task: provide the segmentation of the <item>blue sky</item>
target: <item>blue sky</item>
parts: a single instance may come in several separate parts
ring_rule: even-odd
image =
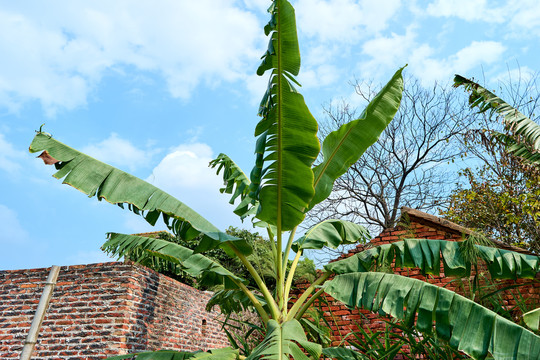
[[[255,72],[267,43],[261,28],[267,21],[268,0],[182,0],[154,2],[144,1],[0,1],[0,187],[0,269],[30,268],[96,262],[108,259],[98,250],[108,231],[131,233],[152,230],[142,219],[109,204],[95,201],[52,178],[53,170],[27,151],[34,133],[41,125],[58,140],[149,181],[176,196],[223,229],[230,225],[241,225],[232,213],[227,197],[219,194],[220,179],[205,166],[220,152],[228,153],[248,174],[252,167],[257,105],[266,87],[266,78],[256,77]],[[536,1],[491,1],[463,0],[407,1],[300,0],[292,2],[296,9],[302,58],[301,91],[316,118],[321,118],[322,105],[343,99],[356,106],[362,105],[349,83],[355,79],[384,82],[399,68],[408,62],[406,72],[419,78],[427,87],[435,81],[450,83],[454,73],[489,80],[490,86],[519,70],[525,78],[538,69],[540,30],[540,3]]]

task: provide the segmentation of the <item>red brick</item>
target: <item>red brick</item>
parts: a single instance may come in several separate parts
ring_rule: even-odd
[[[143,267],[119,262],[62,267],[40,335],[33,358],[76,358],[93,360],[124,353],[164,348],[191,351],[227,346],[228,342],[224,333],[220,331],[221,324],[215,320],[217,312],[207,313],[204,308],[211,294],[199,291]],[[43,282],[47,279],[49,269],[30,269],[26,270],[0,271],[0,358],[18,358],[33,315],[43,289]],[[203,337],[201,331],[202,319],[207,320]],[[12,301],[14,305],[1,306]]]

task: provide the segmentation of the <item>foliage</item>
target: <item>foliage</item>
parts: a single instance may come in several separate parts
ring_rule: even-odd
[[[361,325],[357,325],[359,330],[349,333],[345,338],[348,344],[354,348],[354,352],[349,353],[341,351],[338,351],[344,348],[338,348],[324,349],[323,354],[341,359],[345,359],[351,357],[355,359],[367,359],[371,360],[388,359],[394,359],[398,354],[404,359],[419,359],[417,358],[438,360],[445,359],[449,360],[462,359],[468,359],[469,357],[453,349],[448,343],[441,339],[434,333],[420,333],[414,327],[406,326],[400,322],[384,320],[386,324],[384,331],[374,331],[368,328],[364,330]],[[358,357],[358,352],[362,355]]]
[[[264,338],[265,329],[261,327],[260,321],[255,314],[248,312],[244,312],[242,313],[238,313],[231,317],[231,314],[227,315],[225,319],[222,323],[222,329],[226,334],[233,349],[237,349],[242,356],[249,356],[253,350],[260,342]]]
[[[251,247],[254,251],[246,257],[253,265],[256,270],[261,276],[270,289],[275,289],[275,274],[271,272],[272,252],[269,241],[261,236],[256,232],[252,232],[248,230],[236,228],[231,226],[226,231],[227,234],[245,240]],[[141,260],[141,256],[144,252],[140,248],[136,248],[132,252],[125,255],[125,260],[130,260],[137,261],[155,270],[181,282],[202,290],[218,290],[199,283],[187,272],[176,269],[171,269],[168,261],[162,261],[151,257],[147,258],[148,262]],[[221,265],[232,273],[241,278],[250,279],[249,272],[237,257],[230,257],[222,248],[215,248],[202,253],[203,255]],[[189,240],[185,240],[181,236],[177,236],[165,231],[149,235],[149,237],[163,240],[180,245],[191,250],[195,250],[199,244],[200,237]],[[315,280],[316,272],[314,262],[310,259],[304,257],[298,263],[293,282],[303,279],[311,281]],[[255,287],[256,283],[251,279],[250,286]],[[289,268],[293,261],[289,261]]]
[[[181,352],[169,350],[163,350],[152,352],[145,352],[109,357],[108,359],[120,360],[125,359],[131,359],[135,357],[139,360],[186,360],[190,359],[195,360],[234,360],[238,358],[238,351],[231,348],[225,348],[221,349],[217,349],[206,352],[199,351],[195,352]]]
[[[448,208],[441,212],[446,218],[469,228],[473,228],[485,234],[489,237],[496,238],[508,244],[524,248],[536,252],[540,251],[540,172],[534,168],[529,170],[518,165],[507,167],[507,171],[497,174],[487,165],[474,172],[470,167],[460,172],[466,180],[467,187],[461,186],[452,192]]]
[[[459,173],[466,181],[451,193],[449,206],[441,213],[450,220],[470,228],[474,228],[491,237],[509,244],[525,248],[536,252],[540,252],[540,168],[534,164],[536,151],[532,149],[540,143],[534,139],[540,132],[536,123],[506,103],[494,94],[479,85],[456,75],[456,86],[464,85],[471,93],[470,98],[471,107],[477,106],[487,117],[481,129],[470,131],[464,139],[469,152],[475,155],[480,162],[477,168],[466,168]],[[499,114],[504,124],[502,129],[497,129],[497,123],[491,119],[493,114]],[[531,154],[526,161],[521,156],[525,148],[530,149]],[[527,109],[533,113],[534,109]],[[526,94],[532,98],[532,94]]]
[[[468,359],[468,356],[455,350],[444,340],[438,337],[436,333],[422,333],[413,327],[406,326],[399,323],[388,323],[391,330],[397,329],[401,331],[401,333],[398,337],[408,348],[410,351],[409,353],[402,347],[401,352],[406,359],[415,359],[422,358],[435,360],[440,359],[456,360],[457,359]]]
[[[512,134],[502,133],[494,133],[493,136],[507,146],[507,150],[511,153],[533,163],[540,164],[540,126],[534,121],[503,100],[492,92],[488,90],[476,83],[457,74],[454,79],[454,87],[462,86],[470,92],[469,101],[471,107],[478,107],[481,113],[488,112],[495,113],[502,117],[506,129],[511,130]]]
[[[294,10],[287,0],[274,0],[269,10],[271,18],[264,31],[271,39],[257,74],[269,73],[268,89],[259,108],[260,120],[254,133],[257,137],[255,165],[249,178],[224,154],[211,163],[224,177],[224,192],[241,201],[235,212],[242,217],[248,217],[258,226],[266,228],[271,254],[268,272],[260,273],[252,262],[258,254],[248,239],[221,231],[180,201],[147,183],[79,152],[40,132],[31,144],[30,152],[43,151],[41,157],[59,170],[54,176],[87,194],[128,208],[153,224],[161,217],[175,236],[188,242],[198,238],[197,245],[192,249],[170,241],[142,236],[111,233],[102,249],[116,256],[127,256],[141,263],[165,262],[171,272],[192,274],[201,286],[220,287],[210,303],[220,303],[221,309],[241,308],[246,304],[255,309],[265,330],[265,337],[245,359],[297,359],[320,358],[322,346],[308,338],[300,321],[313,302],[325,292],[349,306],[359,306],[375,311],[381,311],[411,323],[416,321],[417,330],[429,333],[435,331],[453,347],[481,359],[489,352],[497,359],[532,357],[540,351],[540,337],[453,292],[414,279],[369,271],[374,263],[395,260],[405,267],[418,267],[427,272],[436,272],[442,259],[449,274],[466,274],[470,266],[462,248],[443,241],[410,240],[394,246],[371,249],[365,257],[353,257],[329,264],[289,308],[290,291],[303,251],[366,240],[366,232],[361,226],[342,220],[325,221],[295,240],[296,230],[308,211],[328,196],[336,179],[343,175],[378,138],[399,108],[403,86],[400,68],[367,106],[359,118],[345,124],[325,137],[320,154],[316,123],[296,88],[300,64]],[[538,272],[538,260],[510,252],[478,247],[478,251],[495,277],[532,277]],[[214,359],[240,358],[239,350],[225,349],[206,353],[190,354],[168,351],[135,355],[139,359],[181,359],[195,357]],[[219,248],[242,263],[249,274],[245,279],[203,254]],[[264,280],[267,273],[274,274],[275,282],[270,284]],[[318,155],[322,161],[317,165],[313,164]],[[296,252],[289,266],[291,251]]]
[[[464,291],[465,295],[501,316],[514,322],[523,325],[527,325],[524,314],[540,305],[537,299],[527,296],[527,288],[534,288],[540,285],[540,281],[536,279],[529,280],[531,281],[515,283],[511,285],[505,285],[493,280],[489,275],[482,271],[478,271],[475,275],[464,288],[469,290],[468,294]],[[509,296],[516,305],[511,304],[505,296]]]
[[[304,329],[309,340],[316,343],[321,344],[322,347],[325,348],[330,346],[332,341],[331,335],[332,331],[329,323],[324,316],[324,313],[320,307],[309,308],[304,315],[299,321],[302,325]]]
[[[406,341],[399,339],[395,332],[387,322],[384,331],[374,331],[368,328],[364,329],[361,324],[356,324],[359,331],[354,331],[346,335],[342,342],[346,340],[349,345],[362,354],[364,359],[381,359],[392,360],[399,353]],[[329,349],[325,354],[330,355],[333,350]]]

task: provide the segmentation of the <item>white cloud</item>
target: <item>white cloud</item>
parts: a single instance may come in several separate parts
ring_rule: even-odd
[[[0,204],[0,218],[2,221],[2,228],[0,232],[0,244],[7,244],[24,243],[28,242],[29,238],[28,233],[22,226],[19,221],[17,213],[4,205]]]
[[[536,0],[521,0],[517,1],[512,1],[505,10],[514,11],[516,12],[511,17],[511,26],[517,33],[516,35],[521,37],[525,34],[518,29],[526,29],[533,32],[536,36],[540,36],[540,3]],[[504,13],[508,15],[508,12]]]
[[[470,45],[462,49],[449,59],[450,60],[454,69],[459,72],[464,72],[479,64],[488,64],[496,62],[501,57],[505,50],[505,48],[501,43],[493,41],[473,41]]]
[[[424,85],[432,85],[434,81],[449,82],[455,73],[465,73],[479,66],[492,64],[500,60],[506,49],[502,43],[494,41],[472,41],[469,45],[450,55],[441,58],[436,50],[427,44],[421,44],[417,42],[416,25],[411,25],[403,35],[393,33],[388,37],[381,36],[365,42],[362,49],[364,54],[372,58],[359,64],[363,79],[369,76],[378,80],[389,69],[395,69],[408,63],[407,72],[412,74],[421,80]]]
[[[193,143],[191,144],[183,144],[171,150],[154,169],[151,175],[146,180],[177,198],[192,208],[222,230],[230,225],[241,226],[239,219],[232,212],[234,207],[227,203],[231,196],[220,194],[219,189],[223,187],[222,174],[216,175],[215,170],[208,167],[209,162],[213,159],[213,150],[205,143]]]
[[[362,6],[362,20],[368,32],[378,32],[388,28],[388,23],[401,7],[401,0],[388,0],[380,1],[364,0],[361,2]]]
[[[505,35],[510,35],[522,38],[532,33],[523,33],[523,29],[529,30],[536,36],[540,35],[540,3],[536,0],[515,0],[500,2],[481,0],[437,0],[427,6],[426,14],[437,17],[455,17],[469,22],[482,21],[480,22],[500,24],[506,23],[509,25],[505,30]]]
[[[321,41],[335,41],[345,43],[353,43],[357,41],[367,34],[373,34],[382,31],[387,27],[387,23],[397,11],[401,5],[401,0],[374,1],[370,0],[355,1],[351,0],[299,0],[296,4],[299,27],[303,33],[310,37],[316,37]]]
[[[334,50],[327,44],[314,44],[308,48],[304,56],[307,60],[308,66],[317,66],[332,62]],[[305,63],[307,61],[302,61]]]
[[[487,0],[438,0],[433,3],[429,4],[427,8],[427,13],[432,16],[457,17],[467,21],[473,21],[478,20],[482,21],[499,23],[504,21],[506,13],[495,7],[492,3],[488,4]]]
[[[376,78],[383,72],[390,68],[396,68],[405,65],[410,54],[411,49],[416,45],[416,33],[414,27],[410,26],[406,31],[404,35],[393,33],[389,36],[379,36],[364,43],[362,49],[362,53],[372,58],[359,66],[361,70],[360,76],[363,78]]]
[[[82,152],[102,161],[118,167],[126,167],[131,171],[147,166],[152,157],[156,151],[145,150],[135,147],[130,141],[120,138],[116,133],[112,133],[108,138],[96,144],[90,145],[82,149]]]
[[[411,63],[411,71],[427,86],[432,84],[436,81],[448,82],[452,79],[454,74],[465,74],[480,66],[496,63],[503,55],[505,48],[501,43],[492,41],[473,41],[471,44],[463,48],[454,54],[446,58],[438,59],[434,57],[434,51],[426,46],[418,48],[417,50],[413,51]]]
[[[173,97],[187,99],[194,88],[203,83],[213,86],[222,81],[234,81],[243,79],[247,70],[245,64],[259,57],[260,50],[254,50],[256,42],[262,35],[254,13],[239,9],[234,1],[199,0],[195,1],[162,1],[159,7],[147,2],[122,0],[112,3],[108,1],[94,1],[90,3],[68,2],[33,2],[31,6],[26,3],[4,3],[0,13],[0,31],[3,35],[0,40],[0,106],[14,110],[24,101],[38,99],[50,117],[59,109],[72,109],[86,104],[88,96],[108,70],[131,66],[138,70],[154,72],[163,76]]]
[[[11,175],[19,172],[22,168],[21,162],[27,158],[27,154],[22,151],[16,150],[12,144],[6,140],[4,134],[0,133],[0,169],[6,172]]]
[[[164,158],[154,170],[153,175],[155,178],[154,183],[165,188],[169,188],[186,187],[192,189],[205,188],[211,185],[216,185],[220,183],[219,177],[215,176],[214,171],[208,168],[208,164],[212,159],[213,151],[207,144],[199,143],[192,143],[194,144],[182,145],[175,148],[168,154]]]
[[[497,82],[502,82],[506,83],[511,82],[515,84],[520,83],[526,84],[533,79],[535,75],[535,71],[530,68],[526,66],[518,66],[517,68],[509,69],[494,76],[490,77],[489,81],[494,84],[499,83]]]

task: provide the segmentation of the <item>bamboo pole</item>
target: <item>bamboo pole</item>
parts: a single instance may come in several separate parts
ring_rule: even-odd
[[[54,289],[60,269],[60,266],[53,265],[50,271],[41,297],[28,334],[21,353],[20,360],[30,360],[32,354],[37,340],[40,329]]]

